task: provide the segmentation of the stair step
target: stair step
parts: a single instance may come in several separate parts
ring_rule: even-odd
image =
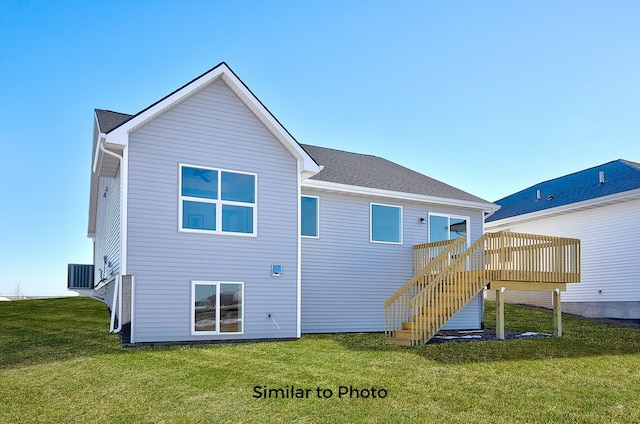
[[[387,338],[385,338],[385,342],[386,344],[390,344],[404,346],[412,346],[412,341],[407,339]]]
[[[428,323],[432,323],[435,322],[437,318],[441,318],[444,316],[442,315],[436,315],[431,317],[422,315],[412,315],[412,321],[410,322],[419,322],[417,321],[424,323],[424,322]]]
[[[442,314],[450,312],[453,308],[452,308],[448,306],[442,306],[438,307],[430,307],[428,311],[437,314]]]
[[[409,331],[411,331],[414,327],[417,329],[421,328],[420,324],[418,324],[414,322],[403,322],[402,326],[403,326],[402,330]],[[423,331],[424,332],[428,330],[428,328],[421,331]]]
[[[412,338],[412,331],[410,330],[396,330],[394,333],[394,338],[399,339],[406,339],[411,340]]]

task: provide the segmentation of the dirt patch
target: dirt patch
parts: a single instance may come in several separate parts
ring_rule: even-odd
[[[480,330],[443,330],[439,332],[428,342],[429,344],[446,343],[473,342],[476,341],[485,341],[502,340],[497,338],[495,329],[484,329]],[[552,337],[551,334],[528,332],[521,332],[509,330],[505,330],[505,340],[521,339],[544,338]]]

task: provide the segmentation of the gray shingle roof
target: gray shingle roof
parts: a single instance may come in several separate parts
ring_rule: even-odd
[[[99,127],[101,132],[105,133],[109,132],[123,123],[130,119],[134,115],[125,114],[108,110],[96,109],[95,111],[98,122]]]
[[[442,182],[380,157],[364,154],[355,153],[310,145],[302,144],[303,148],[310,154],[319,165],[324,166],[323,170],[310,179],[343,184],[385,190],[473,202],[491,203],[485,200]]]
[[[437,180],[380,157],[309,145],[301,144],[304,150],[325,169],[310,179],[315,180],[362,187],[450,199],[473,202],[491,203],[485,200]],[[100,130],[106,133],[124,123],[134,115],[130,115],[106,110],[96,109],[96,114]]]
[[[620,159],[540,183],[496,201],[502,208],[486,220],[489,222],[521,215],[531,213],[606,196],[640,188],[640,164],[635,162]],[[605,184],[600,184],[600,174],[601,170],[604,174]],[[536,197],[540,189],[540,200]]]

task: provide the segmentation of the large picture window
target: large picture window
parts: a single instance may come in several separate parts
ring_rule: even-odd
[[[228,233],[243,235],[256,235],[256,204],[256,175],[254,174],[191,166],[180,164],[180,230],[198,232]]]
[[[319,198],[314,196],[301,196],[301,235],[307,237],[313,237],[317,238],[319,235]]]
[[[398,206],[370,203],[370,240],[374,242],[402,244],[402,207]]]
[[[192,308],[191,312],[192,334],[197,335],[228,333],[243,333],[243,282],[211,282],[193,281],[192,286]]]

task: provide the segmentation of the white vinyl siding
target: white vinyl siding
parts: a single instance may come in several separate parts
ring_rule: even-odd
[[[136,275],[135,293],[136,304],[132,322],[136,342],[184,341],[242,339],[291,338],[297,337],[297,294],[298,206],[299,198],[296,160],[222,81],[219,80],[132,133],[129,140],[128,256],[128,273]],[[256,237],[224,237],[178,230],[179,167],[181,163],[260,175],[256,180],[256,203],[260,205],[255,222],[258,231]],[[192,281],[244,281],[244,334],[191,335],[191,287]],[[282,264],[284,272],[279,278],[271,277],[271,264]],[[264,317],[270,312],[280,328]]]
[[[98,212],[96,222],[96,236],[94,250],[94,285],[108,283],[120,272],[120,237],[121,233],[120,204],[120,171],[115,178],[109,178],[101,177],[99,184]]]
[[[302,190],[304,195],[319,195],[322,206],[321,210],[322,236],[319,240],[302,238],[302,333],[380,331],[384,330],[384,302],[413,276],[412,253],[413,245],[427,242],[427,226],[420,222],[420,218],[427,216],[429,211],[471,216],[471,239],[475,240],[482,235],[481,213],[453,207],[449,209],[442,206],[409,202],[402,203],[404,221],[403,230],[403,244],[369,243],[370,224],[368,219],[371,202],[386,204],[389,199],[377,199],[334,193],[315,191],[307,188]],[[479,295],[447,324],[448,328],[470,329],[479,328],[482,320],[482,301]]]

